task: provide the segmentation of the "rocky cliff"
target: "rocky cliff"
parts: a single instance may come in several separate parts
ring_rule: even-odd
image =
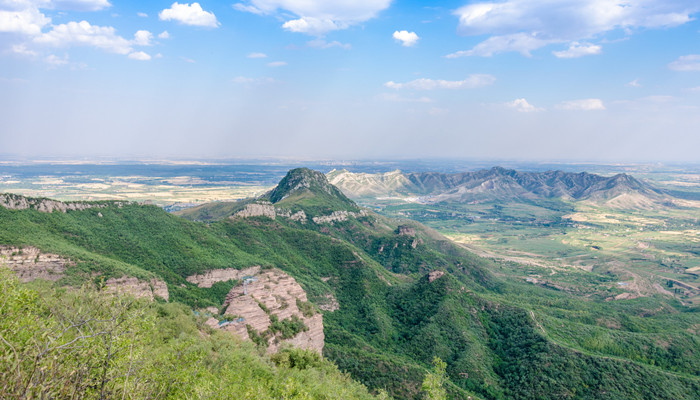
[[[107,293],[122,293],[131,295],[138,298],[144,297],[153,300],[156,296],[169,301],[169,292],[166,284],[163,280],[153,279],[149,281],[141,281],[134,277],[122,277],[120,278],[111,278],[106,281],[103,291]]]
[[[232,280],[239,280],[246,276],[252,276],[257,275],[260,271],[261,266],[253,266],[240,270],[231,268],[227,269],[218,269],[207,271],[206,273],[202,274],[193,275],[186,278],[187,281],[196,285],[202,288],[210,288],[214,283]]]
[[[245,339],[252,339],[250,333],[266,341],[267,345],[267,351],[271,353],[276,352],[282,345],[287,344],[300,348],[313,350],[321,353],[324,345],[323,316],[309,303],[305,292],[295,279],[282,271],[275,269],[261,271],[245,282],[238,285],[231,290],[227,296],[224,305],[224,315],[231,319],[220,323],[214,319],[208,321],[209,325],[215,328],[227,330]],[[302,321],[305,329],[299,331],[290,338],[283,338],[282,333],[274,329],[273,321],[289,322],[296,319]]]
[[[72,264],[71,260],[67,259],[55,254],[43,253],[36,247],[25,247],[21,248],[12,246],[0,246],[0,265],[4,264],[16,273],[20,281],[26,282],[38,279],[56,281],[62,278],[67,267]]]
[[[103,208],[108,207],[106,203],[71,202],[63,202],[49,199],[31,198],[13,194],[0,194],[0,206],[10,209],[22,210],[23,209],[34,209],[40,212],[45,212],[50,213],[54,211],[58,211],[64,213],[70,210],[84,210],[92,208]],[[122,202],[112,202],[118,206],[123,206]]]

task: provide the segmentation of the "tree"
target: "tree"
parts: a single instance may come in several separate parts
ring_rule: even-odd
[[[446,374],[446,363],[436,356],[433,360],[433,370],[425,375],[422,385],[422,390],[425,394],[426,400],[444,400],[448,397],[444,385],[447,379]]]

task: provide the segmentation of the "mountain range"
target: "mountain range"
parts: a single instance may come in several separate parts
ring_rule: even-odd
[[[582,201],[622,208],[646,208],[671,203],[671,198],[658,189],[627,174],[619,174],[608,177],[583,172],[577,173],[558,171],[534,172],[525,172],[497,167],[477,171],[450,174],[431,172],[406,173],[396,170],[391,172],[374,174],[362,173],[353,173],[346,170],[333,170],[327,174],[330,182],[351,198],[384,197],[388,196],[410,198],[414,201],[427,204],[456,202],[461,203],[495,201],[508,201],[549,199],[553,198],[570,201]]]

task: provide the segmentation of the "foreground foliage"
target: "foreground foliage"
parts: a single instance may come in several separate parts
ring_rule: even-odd
[[[250,343],[243,343],[227,333],[203,331],[203,326],[192,317],[189,309],[181,305],[150,303],[123,296],[105,295],[87,287],[76,290],[55,289],[44,285],[28,286],[17,282],[10,271],[0,268],[0,399],[44,398],[65,399],[231,399],[368,399],[373,398],[362,385],[353,381],[315,353],[293,349],[285,349],[270,359],[259,354]]]

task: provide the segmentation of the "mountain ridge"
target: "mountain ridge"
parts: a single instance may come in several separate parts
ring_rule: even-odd
[[[329,181],[338,187],[351,198],[359,198],[373,196],[405,196],[422,203],[473,202],[503,200],[526,200],[560,198],[564,200],[606,203],[620,196],[629,195],[638,199],[638,203],[648,207],[669,202],[670,198],[659,190],[627,174],[619,174],[607,177],[586,172],[574,173],[557,170],[541,172],[526,172],[500,167],[475,171],[450,174],[434,172],[419,172],[405,173],[397,170],[381,174],[365,174],[353,173],[346,170],[334,170],[328,173]]]

